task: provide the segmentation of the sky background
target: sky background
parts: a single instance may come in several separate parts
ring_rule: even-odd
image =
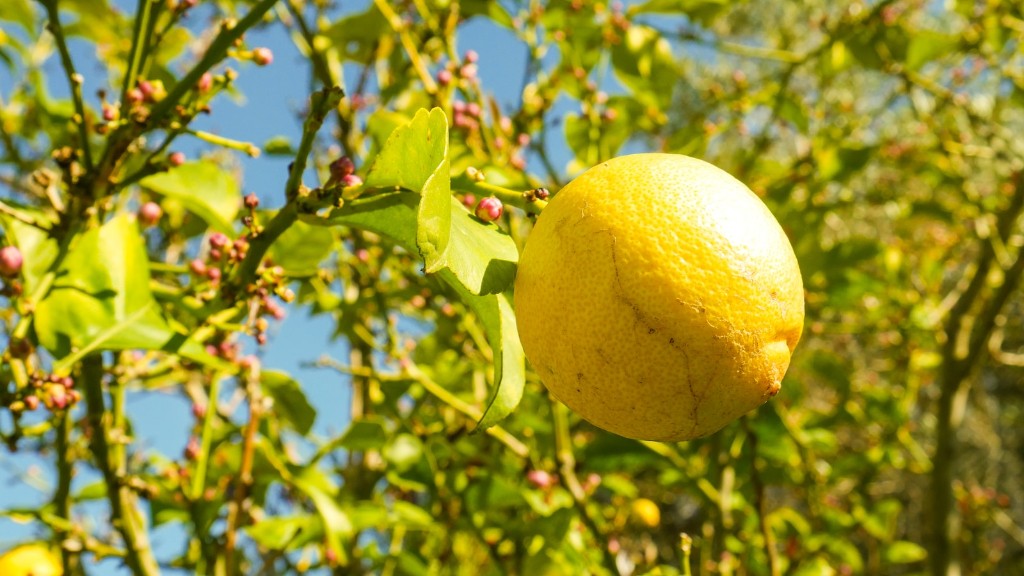
[[[276,24],[246,33],[247,46],[268,46],[274,53],[274,64],[261,68],[248,63],[232,63],[241,73],[234,84],[245,99],[239,103],[223,96],[214,101],[214,114],[199,119],[192,127],[260,145],[275,136],[285,135],[295,143],[301,133],[301,120],[296,113],[304,106],[310,87],[307,65],[282,25]],[[334,323],[328,316],[310,317],[301,310],[290,310],[286,319],[272,328],[268,345],[257,351],[265,368],[284,370],[300,382],[318,413],[313,432],[323,438],[336,436],[345,430],[348,419],[349,386],[346,379],[334,372],[302,366],[326,354],[343,360],[347,355],[344,343],[330,341]],[[486,90],[496,96],[504,109],[511,109],[518,100],[527,50],[510,31],[479,17],[460,25],[458,40],[460,54],[472,48],[480,54],[479,75]],[[177,457],[182,453],[193,423],[190,404],[174,390],[168,391],[136,391],[128,393],[128,412],[135,425],[136,450],[153,451]],[[55,476],[52,462],[33,453],[28,444],[16,455],[0,450],[0,510],[23,507],[33,508],[50,500]],[[281,207],[289,158],[264,155],[255,159],[236,154],[243,168],[242,193],[255,192],[267,208]],[[96,58],[94,45],[73,38],[70,46],[77,69],[85,78],[83,94],[95,104],[95,92],[109,76]],[[17,522],[8,517],[0,517],[0,551],[24,541],[49,537],[39,524]],[[184,532],[175,524],[166,524],[152,531],[152,542],[158,559],[167,560],[181,553]],[[44,67],[52,97],[66,98],[69,90],[55,56]],[[208,143],[182,136],[173,147],[193,159],[210,150]],[[105,504],[77,507],[76,513],[95,525],[107,517]],[[109,560],[89,569],[97,575],[126,574],[119,561]],[[73,491],[100,480],[99,474],[81,468],[73,484]],[[208,24],[209,11],[200,6],[188,16],[194,32]],[[338,3],[337,15],[364,10],[370,2],[364,0]],[[13,78],[7,68],[0,68],[0,96],[10,93]],[[567,149],[554,138],[557,147],[550,152],[563,167],[570,157]],[[129,15],[135,10],[134,0],[113,0],[113,4]],[[4,21],[0,25],[7,34],[25,39],[24,31]],[[564,99],[556,107],[563,112],[570,106]],[[166,574],[185,574],[185,571],[166,570]],[[348,68],[347,77],[354,77],[354,68]],[[0,426],[10,426],[1,419]]]

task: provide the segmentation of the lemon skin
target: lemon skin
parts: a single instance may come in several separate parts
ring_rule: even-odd
[[[557,193],[538,218],[521,254],[514,295],[518,329],[526,356],[552,394],[594,425],[625,437],[648,440],[677,441],[709,435],[776,395],[802,331],[804,312],[803,285],[796,257],[786,234],[764,203],[741,182],[709,163],[677,154],[639,154],[616,158],[588,170]]]

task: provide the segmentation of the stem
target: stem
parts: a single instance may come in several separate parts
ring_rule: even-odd
[[[551,406],[554,422],[556,457],[559,463],[559,478],[564,487],[570,492],[581,521],[592,534],[596,544],[601,552],[602,565],[612,574],[618,574],[618,569],[614,559],[608,550],[606,543],[602,542],[602,533],[586,508],[586,494],[576,475],[575,469],[576,463],[573,451],[568,413],[568,408],[556,399],[550,398]]]
[[[683,576],[692,576],[691,565],[692,537],[685,533],[681,533],[681,542],[680,546],[683,556],[681,564]]]
[[[759,528],[764,539],[764,545],[767,556],[769,573],[772,576],[780,576],[780,564],[776,547],[775,538],[767,519],[768,511],[765,496],[765,487],[757,463],[757,452],[758,438],[749,425],[749,420],[745,417],[742,422],[750,442],[751,462],[751,481],[754,493],[754,500],[758,515]]]
[[[237,534],[241,520],[244,503],[247,498],[253,482],[252,471],[254,459],[254,449],[260,415],[259,408],[261,401],[258,392],[258,368],[252,368],[246,377],[246,391],[248,396],[249,420],[244,433],[242,459],[238,477],[234,489],[234,500],[229,510],[227,519],[225,553],[224,551],[226,576],[232,576],[236,573],[237,565],[234,558],[236,545]]]
[[[93,167],[91,149],[88,139],[88,131],[86,123],[84,103],[81,90],[82,80],[81,75],[77,73],[68,48],[64,32],[59,19],[59,11],[57,5],[57,0],[40,0],[47,12],[48,23],[47,28],[53,35],[56,40],[62,63],[71,91],[75,114],[71,121],[77,126],[86,170],[90,171]]]
[[[84,387],[88,421],[91,430],[90,439],[91,449],[105,481],[114,525],[124,540],[126,554],[125,561],[135,575],[154,576],[159,575],[159,569],[151,550],[143,520],[136,510],[134,498],[118,471],[124,468],[124,462],[114,462],[109,442],[110,432],[103,396],[102,383],[104,369],[101,355],[95,354],[83,358],[81,365],[81,374]]]
[[[73,460],[70,454],[69,443],[73,420],[67,411],[63,411],[58,418],[56,425],[56,463],[58,475],[57,486],[53,499],[53,504],[56,516],[69,524],[71,520],[71,508],[70,491],[72,478],[74,474]],[[71,574],[76,571],[79,563],[77,554],[72,554],[63,549],[61,557],[63,574]],[[66,537],[70,534],[62,534],[62,539]]]
[[[521,192],[482,181],[476,181],[467,177],[459,177],[452,181],[452,187],[482,195],[498,197],[504,204],[515,206],[531,214],[538,214],[547,206],[547,201],[536,198],[531,191]]]
[[[211,381],[201,434],[201,449],[197,457],[195,468],[195,474],[192,485],[192,499],[197,502],[202,498],[205,490],[209,459],[213,438],[213,429],[214,421],[217,415],[217,400],[219,396],[220,381],[224,376],[219,373],[215,373]]]
[[[431,95],[436,94],[437,86],[418,51],[417,42],[411,36],[400,16],[394,11],[386,0],[374,0],[375,5],[385,17],[392,28],[398,35],[404,49],[426,90]]]
[[[153,0],[138,0],[134,25],[132,43],[127,70],[123,81],[120,100],[121,104],[120,118],[128,118],[130,111],[127,95],[132,88],[136,81],[138,72],[141,67],[144,52],[143,48],[149,37],[144,32],[149,29],[152,12]]]
[[[298,208],[296,204],[300,195],[301,179],[317,132],[321,127],[328,112],[336,107],[343,95],[339,87],[324,89],[313,94],[310,100],[310,111],[304,124],[303,132],[296,158],[291,167],[285,190],[287,203],[271,220],[263,231],[250,240],[250,247],[235,276],[238,283],[244,286],[249,284],[255,276],[258,267],[272,244],[298,218]]]

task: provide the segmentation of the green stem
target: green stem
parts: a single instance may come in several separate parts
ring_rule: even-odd
[[[234,279],[242,286],[248,285],[254,278],[259,265],[272,244],[279,236],[293,224],[298,217],[298,208],[297,203],[300,199],[300,192],[302,176],[312,149],[316,134],[322,126],[327,114],[337,107],[343,94],[339,87],[325,88],[311,95],[310,111],[304,124],[302,136],[295,160],[291,167],[285,190],[287,203],[271,220],[261,232],[250,240],[250,245],[246,256],[237,269]]]
[[[532,191],[520,192],[483,181],[477,181],[467,177],[458,177],[452,180],[452,187],[483,196],[493,196],[499,199],[505,204],[511,205],[533,214],[538,214],[547,206],[547,201],[538,199],[532,195]]]
[[[602,533],[586,507],[587,501],[586,493],[579,481],[575,471],[576,462],[572,446],[568,407],[551,397],[551,407],[554,423],[556,457],[559,463],[559,479],[572,496],[573,500],[581,521],[592,534],[596,545],[600,549],[603,566],[612,574],[619,573],[614,559],[608,550],[606,543],[602,541]]]
[[[136,82],[138,72],[141,67],[144,52],[143,48],[149,37],[143,32],[149,29],[152,11],[153,0],[138,0],[131,47],[127,70],[123,81],[120,100],[121,104],[120,118],[129,118],[130,106],[127,95]]]
[[[691,565],[692,537],[685,533],[681,533],[681,545],[680,545],[683,557],[682,560],[682,570],[683,576],[692,576]]]
[[[75,115],[72,119],[78,130],[86,171],[90,171],[93,167],[93,163],[90,144],[88,138],[88,128],[86,122],[84,103],[81,89],[82,77],[77,73],[68,48],[63,28],[59,19],[59,10],[57,6],[57,0],[39,0],[45,7],[49,21],[47,28],[53,35],[56,40],[62,63],[70,88],[75,111]]]
[[[71,518],[71,508],[70,491],[72,478],[74,474],[73,460],[70,451],[70,438],[73,420],[65,410],[59,415],[56,427],[56,463],[58,475],[57,486],[53,500],[53,504],[56,516],[70,524]],[[62,553],[62,568],[64,574],[73,574],[78,564],[78,556],[65,550]],[[70,535],[62,534],[62,539]]]
[[[195,466],[195,473],[192,485],[192,500],[198,501],[202,498],[205,490],[208,464],[213,438],[213,427],[217,412],[217,401],[219,394],[220,382],[224,375],[219,373],[214,373],[210,386],[201,434],[201,449],[198,455]]]
[[[81,372],[86,402],[87,416],[92,432],[90,436],[91,450],[105,481],[114,526],[122,536],[126,551],[125,561],[134,574],[144,576],[155,576],[159,574],[159,569],[150,547],[144,521],[137,510],[134,496],[123,481],[122,471],[126,463],[114,460],[114,454],[123,454],[122,450],[112,450],[110,446],[110,430],[103,395],[102,382],[104,374],[103,362],[100,353],[84,357],[81,364]]]

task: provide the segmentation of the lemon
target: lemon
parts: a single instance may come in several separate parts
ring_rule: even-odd
[[[630,510],[630,519],[637,523],[650,528],[655,528],[659,526],[661,519],[660,510],[657,504],[651,500],[646,498],[638,498],[631,503]]]
[[[62,572],[62,567],[58,558],[44,544],[27,544],[16,547],[0,555],[0,575],[7,576],[60,576]]]
[[[804,312],[802,279],[792,247],[780,225],[760,199],[738,180],[707,162],[680,155],[651,153],[618,157],[588,170],[555,195],[538,218],[521,254],[514,295],[519,334],[528,360],[552,394],[594,425],[622,436],[648,440],[677,441],[709,435],[776,395],[802,331]]]

